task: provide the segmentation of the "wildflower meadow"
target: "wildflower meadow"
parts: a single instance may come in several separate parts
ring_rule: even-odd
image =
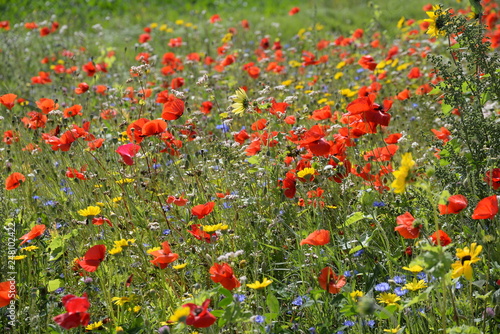
[[[387,1],[201,1],[151,1],[150,5],[123,1],[46,2],[24,0],[0,5],[0,159],[1,165],[0,333],[337,333],[500,333],[500,215],[500,3],[492,0],[449,0],[438,3]]]

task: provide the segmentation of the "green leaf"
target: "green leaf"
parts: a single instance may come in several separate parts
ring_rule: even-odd
[[[275,295],[272,293],[268,293],[266,300],[266,303],[271,313],[274,313],[279,314],[280,309],[279,302]]]
[[[352,214],[351,214],[343,225],[340,226],[340,228],[344,228],[353,224],[354,223],[359,221],[365,218],[364,214],[361,212],[356,212]]]
[[[441,108],[442,106],[442,112],[446,115],[450,115],[451,111],[453,108],[452,106],[445,103],[442,103]]]
[[[420,293],[419,295],[415,297],[403,306],[403,308],[407,308],[412,305],[416,304],[420,302],[425,301],[428,299],[430,291],[432,290],[432,287],[430,287],[425,290],[425,291]]]
[[[260,162],[261,158],[258,156],[254,155],[247,159],[248,163],[255,165],[258,165]]]
[[[384,319],[383,320],[391,318],[396,310],[397,310],[399,306],[395,304],[393,305],[389,305],[374,314],[380,319]]]
[[[55,291],[56,290],[61,287],[63,282],[59,279],[54,279],[56,280],[50,280],[48,283],[48,291],[51,292]]]

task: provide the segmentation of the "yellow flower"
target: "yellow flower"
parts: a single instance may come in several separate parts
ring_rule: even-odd
[[[281,85],[288,86],[294,81],[291,80],[288,80],[281,82]]]
[[[172,266],[173,269],[178,270],[185,268],[188,264],[187,262],[185,263]]]
[[[452,274],[452,278],[456,278],[464,275],[467,280],[472,280],[473,271],[471,265],[471,264],[479,261],[481,259],[477,256],[482,252],[482,246],[472,242],[470,249],[467,246],[463,249],[457,248],[456,255],[460,260],[452,264],[452,268],[453,270]]]
[[[153,252],[161,249],[161,247],[155,247],[146,251],[148,252],[146,253],[151,254]]]
[[[224,43],[226,43],[232,40],[233,35],[232,33],[228,33],[222,38],[221,42]]]
[[[133,309],[129,308],[128,311],[134,311],[132,312],[137,313],[141,310],[141,306],[137,306],[139,305],[135,306],[134,305]]]
[[[78,213],[79,215],[87,217],[88,216],[93,216],[97,215],[102,212],[101,211],[100,207],[96,206],[89,206],[85,209],[79,210]]]
[[[266,278],[264,278],[262,282],[262,283],[258,281],[255,281],[255,283],[249,284],[247,284],[247,287],[254,289],[259,289],[264,288],[271,284],[273,281]]]
[[[289,65],[292,67],[298,67],[302,66],[302,63],[295,60],[291,60],[290,62],[289,60]]]
[[[181,307],[183,308],[178,308],[174,313],[169,319],[169,322],[174,322],[184,321],[190,313],[190,308],[188,307]]]
[[[400,169],[391,173],[395,176],[395,180],[392,182],[391,186],[394,190],[394,192],[399,194],[405,192],[407,180],[408,180],[411,168],[415,165],[415,161],[413,161],[411,153],[405,153],[402,157]]]
[[[184,21],[180,19],[179,19],[175,21],[175,24],[178,25],[183,25],[184,23]]]
[[[351,298],[355,301],[357,301],[359,297],[360,298],[364,296],[364,293],[363,292],[359,290],[356,290],[354,291],[349,294]]]
[[[120,333],[125,331],[124,330],[123,327],[119,326],[118,325],[115,329],[116,333]]]
[[[13,260],[22,260],[28,256],[26,255],[20,255],[19,256],[15,256],[14,255]]]
[[[249,99],[245,91],[241,88],[240,88],[236,90],[235,95],[232,97],[233,103],[231,106],[233,114],[239,115],[243,114],[250,104]]]
[[[299,178],[303,178],[308,175],[314,175],[316,171],[315,170],[314,168],[305,168],[303,169],[297,173],[297,175]]]
[[[135,181],[133,178],[124,178],[126,179],[117,180],[116,183],[118,184],[122,184],[131,183]]]
[[[113,255],[122,252],[123,248],[121,247],[116,247],[112,248],[112,249],[108,251],[108,253]]]
[[[156,23],[151,23],[150,26],[150,28],[154,29],[158,27],[158,24]]]
[[[338,72],[334,75],[334,79],[337,80],[339,79],[344,75],[343,72]]]
[[[130,302],[131,299],[128,297],[113,297],[112,300],[113,303],[114,301],[114,304],[121,306],[128,302]]]
[[[424,280],[421,280],[417,281],[415,277],[412,282],[405,284],[404,288],[411,291],[416,291],[423,288],[426,288],[427,286]]]
[[[116,197],[111,200],[115,203],[116,203],[122,200],[124,198],[120,197]]]
[[[401,269],[407,270],[413,273],[417,273],[423,271],[424,268],[418,265],[414,265],[410,267],[406,267],[406,266]]]
[[[391,293],[389,293],[383,292],[385,293],[381,293],[377,299],[378,300],[382,303],[389,305],[397,305],[397,302],[401,300],[401,298],[395,294]]]
[[[28,246],[20,249],[22,250],[20,251],[28,251],[30,252],[39,248],[40,247],[34,246]]]
[[[389,333],[398,333],[399,329],[400,331],[400,326],[395,327],[397,328],[391,329],[384,329],[384,332]]]
[[[203,231],[210,233],[214,232],[218,230],[226,230],[229,228],[228,225],[220,223],[219,224],[211,225],[203,225]]]
[[[103,322],[101,321],[97,321],[99,322],[95,322],[85,327],[85,329],[90,331],[93,330],[98,329],[103,326]]]
[[[443,36],[447,33],[445,31],[441,30],[444,26],[445,22],[444,21],[444,14],[440,6],[436,5],[437,6],[433,6],[433,11],[426,12],[426,13],[429,17],[429,19],[427,19],[423,20],[430,23],[428,29],[426,33],[430,35],[432,37],[436,37]]]
[[[167,25],[166,24],[162,24],[159,29],[161,31],[166,31],[167,29]]]

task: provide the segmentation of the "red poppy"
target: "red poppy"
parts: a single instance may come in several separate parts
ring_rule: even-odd
[[[83,71],[86,72],[87,76],[91,77],[94,76],[97,71],[96,67],[92,61],[89,61],[89,62],[83,65],[82,68]]]
[[[79,83],[77,88],[75,88],[75,92],[76,94],[80,94],[84,93],[89,90],[89,85],[87,83],[83,82],[81,83]]]
[[[310,118],[314,120],[323,120],[328,119],[332,117],[331,109],[329,105],[317,110],[314,110]]]
[[[337,276],[331,267],[326,267],[322,269],[318,279],[320,287],[330,293],[335,294],[339,293],[341,289],[347,282],[345,276],[341,275],[342,276]]]
[[[0,29],[3,29],[7,31],[10,30],[10,22],[8,21],[0,21]]]
[[[499,207],[498,204],[498,196],[494,195],[481,199],[474,210],[472,217],[472,219],[489,219],[494,217],[498,212]]]
[[[173,47],[178,47],[182,46],[182,37],[176,37],[178,38],[173,38],[169,40],[168,46]]]
[[[291,16],[295,15],[296,14],[300,11],[300,8],[298,7],[293,7],[289,12],[288,14]]]
[[[362,56],[358,63],[360,66],[366,69],[368,69],[372,71],[376,68],[377,64],[372,56],[368,55],[364,56]]]
[[[248,30],[250,28],[248,20],[245,19],[240,22],[242,23],[240,23],[242,27],[246,30]]]
[[[243,145],[246,140],[250,138],[250,137],[246,131],[247,130],[243,129],[239,132],[234,134],[234,140],[240,144],[241,145]]]
[[[49,112],[59,108],[59,105],[56,103],[51,99],[46,98],[42,98],[37,101],[36,102],[37,107],[42,110],[42,111],[44,114],[48,114]]]
[[[40,71],[38,76],[32,77],[31,80],[32,84],[44,84],[51,83],[52,81],[50,78],[50,73],[46,72]]]
[[[129,140],[134,142],[138,144],[139,144],[143,141],[142,130],[144,125],[149,122],[149,119],[143,118],[141,118],[129,124],[126,131]]]
[[[19,244],[21,245],[28,241],[32,240],[40,236],[45,232],[46,226],[42,224],[38,225],[36,225],[27,233],[20,238],[18,239],[20,240],[24,240]]]
[[[196,239],[201,240],[205,240],[205,242],[210,243],[211,243],[212,239],[212,235],[206,232],[199,228],[202,225],[198,224],[193,224],[189,227],[191,228],[188,232],[193,235]],[[214,233],[213,236],[216,236]]]
[[[17,133],[11,130],[8,130],[4,132],[3,138],[3,142],[7,144],[7,145],[11,145],[14,142],[18,142],[20,139]]]
[[[82,269],[88,272],[92,272],[96,271],[101,263],[105,259],[106,246],[101,244],[92,247],[86,252],[82,260],[79,260],[78,263]]]
[[[96,217],[92,219],[92,224],[97,225],[104,225],[102,224],[106,223],[111,227],[113,226],[110,220],[106,218],[102,217]]]
[[[8,190],[12,190],[20,186],[22,182],[26,181],[25,180],[25,176],[23,174],[16,172],[8,176],[5,182],[5,189]]]
[[[499,189],[500,187],[500,168],[493,168],[495,169],[488,170],[485,174],[484,181],[489,185],[495,190]]]
[[[185,107],[185,104],[183,100],[177,98],[172,94],[170,94],[168,100],[164,105],[163,107],[163,111],[161,117],[166,120],[175,120],[179,118],[183,115]]]
[[[175,205],[180,206],[184,206],[187,204],[188,200],[189,199],[183,198],[183,195],[179,196],[181,197],[169,196],[168,195],[167,202],[168,204],[172,203]]]
[[[400,133],[394,133],[396,134],[392,134],[385,138],[384,141],[388,144],[397,144],[398,141],[402,138],[402,134]]]
[[[162,120],[157,119],[145,123],[142,127],[141,135],[140,136],[144,137],[158,135],[162,133],[166,130],[167,126],[166,122]]]
[[[431,130],[435,135],[438,139],[442,140],[445,145],[451,138],[450,139],[451,132],[447,129],[445,127],[441,127],[440,130],[432,129]]]
[[[198,219],[201,219],[211,213],[215,205],[215,202],[209,202],[205,204],[201,204],[194,207],[191,210],[192,215],[197,216]]]
[[[375,102],[376,95],[372,93],[367,96],[360,97],[347,105],[346,110],[350,113],[348,113],[343,116],[362,115],[362,121],[367,122],[373,123],[375,125],[388,126],[392,115],[386,113],[390,109],[394,101],[388,100],[384,100],[383,106],[381,106]],[[373,129],[375,129],[373,125]]]
[[[82,115],[81,110],[82,110],[82,106],[80,105],[74,105],[74,106],[67,108],[64,111],[63,117],[66,118],[68,118],[73,117],[78,115]]]
[[[447,200],[447,205],[443,204],[438,204],[439,211],[441,215],[450,214],[456,214],[458,213],[467,207],[468,203],[467,199],[465,196],[461,195],[452,195],[454,196],[450,196]]]
[[[150,40],[151,39],[151,35],[147,33],[146,33],[139,35],[139,43],[142,44]]]
[[[206,299],[204,303],[200,306],[196,305],[197,304],[190,303],[182,305],[182,307],[189,307],[190,313],[186,320],[186,324],[198,328],[205,328],[210,326],[218,319],[214,316],[208,311],[208,307],[210,303],[210,299]]]
[[[185,82],[184,78],[180,77],[176,77],[178,78],[172,78],[170,86],[171,88],[176,90],[183,86],[185,83]]]
[[[287,172],[286,176],[282,183],[282,189],[284,189],[284,195],[288,198],[294,198],[296,193],[296,178],[297,178],[295,174],[291,172]]]
[[[8,281],[4,282],[0,282],[0,308],[6,306],[10,304],[11,300],[14,300],[16,293],[15,281]]]
[[[216,283],[220,283],[225,289],[229,290],[233,290],[233,289],[241,286],[241,285],[237,278],[234,276],[233,269],[226,263],[219,264],[215,263],[210,269],[210,274],[211,274],[210,278]]]
[[[218,22],[222,21],[222,20],[219,14],[214,14],[210,19],[210,23],[213,23],[211,24]]]
[[[397,151],[399,148],[399,146],[394,144],[390,144],[383,147],[377,148],[369,152],[365,153],[363,157],[367,161],[390,161],[393,156]]]
[[[48,119],[48,117],[42,113],[34,111],[32,111],[27,113],[27,117],[23,117],[21,120],[26,127],[30,129],[44,128]]]
[[[432,234],[430,238],[435,245],[445,246],[451,243],[452,240],[451,239],[444,231],[440,230],[438,230]]]
[[[204,114],[206,115],[209,114],[213,107],[213,103],[210,101],[204,101],[201,105],[200,111]]]
[[[416,79],[421,77],[423,75],[418,67],[415,67],[411,69],[407,77],[410,79]]]
[[[13,94],[6,94],[1,96],[0,97],[0,103],[4,105],[8,110],[12,109],[15,104],[15,101],[17,97],[17,95]]]
[[[124,163],[128,165],[132,165],[135,163],[132,159],[139,151],[141,147],[140,146],[140,145],[135,144],[132,143],[128,144],[122,145],[114,152],[117,152],[122,158]]]
[[[90,314],[86,312],[89,308],[90,304],[87,298],[87,294],[85,292],[82,297],[77,297],[74,295],[67,295],[62,298],[62,302],[67,312],[59,315],[53,318],[54,321],[63,328],[68,329],[75,328],[80,326],[87,326],[90,320]]]
[[[399,225],[394,228],[395,232],[396,230],[404,239],[415,239],[419,237],[421,225],[415,225],[415,218],[407,211],[405,214],[398,216],[396,222]]]
[[[162,244],[162,249],[154,251],[150,253],[151,255],[155,256],[155,259],[149,261],[153,264],[158,267],[162,269],[166,268],[168,265],[178,259],[179,255],[176,253],[172,253],[168,241],[164,241]]]
[[[325,245],[329,243],[330,241],[330,232],[327,230],[321,229],[323,230],[317,230],[308,235],[308,237],[307,237],[300,242],[300,245],[309,244],[309,245],[318,246]]]
[[[262,130],[266,127],[267,123],[267,119],[263,118],[258,120],[251,125],[251,129],[255,131],[260,130]]]

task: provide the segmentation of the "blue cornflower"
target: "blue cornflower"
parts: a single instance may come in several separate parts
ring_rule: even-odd
[[[374,328],[376,324],[375,320],[368,320],[367,322],[366,320],[366,325],[371,328]]]
[[[221,125],[217,125],[216,128],[222,130],[222,132],[226,133],[229,132],[230,128],[227,124],[219,124]]]
[[[163,230],[162,234],[164,235],[168,235],[172,232],[171,231],[170,229],[167,229]]]
[[[310,334],[316,334],[316,330],[315,327],[311,327],[308,329]]]
[[[57,202],[53,200],[49,200],[43,203],[44,206],[51,206],[53,207],[57,205]]]
[[[350,320],[346,320],[344,323],[344,326],[351,327],[355,325],[355,322]]]
[[[224,202],[223,205],[224,208],[227,209],[232,208],[232,205],[230,203]]]
[[[373,206],[376,207],[384,207],[386,204],[384,202],[376,201],[374,203],[373,201]]]
[[[153,169],[156,169],[154,170],[161,168],[162,165],[157,163],[156,163],[152,165]]]
[[[64,292],[65,288],[63,287],[61,287],[57,289],[56,288],[55,293],[59,294]]]
[[[460,281],[457,281],[455,285],[456,290],[457,289],[461,289],[463,285],[462,284]]]
[[[406,282],[406,277],[403,275],[399,276],[394,276],[393,279],[396,284],[405,284]]]
[[[358,257],[362,255],[365,251],[366,250],[362,249],[360,250],[359,250],[354,253],[353,252],[353,257]]]
[[[304,300],[303,300],[302,296],[298,296],[295,300],[292,301],[292,305],[299,306],[303,305]]]
[[[428,282],[426,273],[422,271],[423,272],[419,272],[416,276],[419,280],[423,280],[427,283]]]
[[[246,297],[244,294],[234,294],[233,297],[236,301],[241,302],[245,301]]]
[[[376,285],[374,289],[376,290],[374,291],[385,292],[390,290],[390,285],[388,283],[384,282]]]
[[[407,292],[408,294],[408,290],[404,288],[400,287],[397,287],[394,289],[394,293],[398,296],[402,296],[406,294]]]
[[[344,276],[347,277],[351,277],[352,276],[351,271],[347,270],[349,271],[344,271]]]
[[[264,322],[265,318],[265,317],[261,315],[258,315],[254,317],[254,322],[259,323],[259,324]]]

